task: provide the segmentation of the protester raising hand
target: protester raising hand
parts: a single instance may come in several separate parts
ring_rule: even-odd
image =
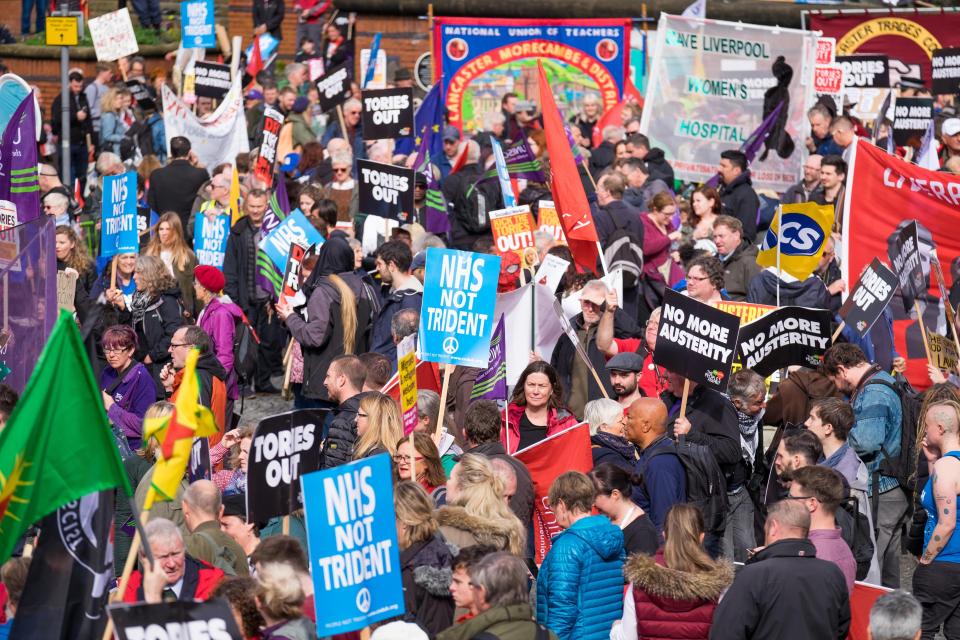
[[[145,560],[143,570],[143,580],[142,584],[145,602],[150,603],[161,603],[163,600],[163,591],[167,587],[168,583],[167,575],[162,566],[161,562],[156,559],[152,562]]]
[[[242,437],[240,428],[235,428],[225,433],[221,441],[224,447],[229,448],[240,443]]]

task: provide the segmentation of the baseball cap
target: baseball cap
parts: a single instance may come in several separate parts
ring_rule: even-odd
[[[949,136],[957,135],[960,131],[960,118],[949,118],[943,122],[941,129],[942,135]]]
[[[411,271],[422,268],[425,268],[426,262],[426,251],[421,251],[414,256],[411,263]]]
[[[263,93],[260,91],[255,89],[246,93],[245,99],[252,100],[263,100],[264,98]]]
[[[453,140],[458,141],[462,138],[459,130],[456,126],[448,125],[444,127],[443,134],[443,141]]]
[[[632,352],[618,353],[605,364],[605,369],[609,371],[621,371],[638,372],[643,370],[644,359],[639,354]]]

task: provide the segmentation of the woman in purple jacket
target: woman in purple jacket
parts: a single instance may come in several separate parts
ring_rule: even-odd
[[[237,375],[234,369],[234,345],[237,323],[244,317],[240,307],[223,294],[226,279],[221,270],[213,266],[201,265],[194,269],[194,289],[198,305],[204,305],[198,316],[198,325],[210,336],[216,357],[228,373],[226,384],[227,394],[227,417],[231,416],[233,405],[239,396]],[[231,423],[228,419],[228,428]]]
[[[118,442],[123,454],[126,445],[134,451],[141,446],[144,413],[156,398],[156,389],[154,381],[148,369],[141,363],[134,360],[134,353],[137,347],[137,335],[130,325],[114,325],[105,331],[101,341],[107,364],[101,373],[100,381],[105,409],[116,434],[125,438],[126,442]]]

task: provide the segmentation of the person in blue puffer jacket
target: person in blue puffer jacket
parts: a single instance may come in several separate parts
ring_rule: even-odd
[[[537,621],[555,633],[560,640],[603,640],[608,639],[611,626],[622,614],[623,588],[624,540],[622,531],[605,517],[591,515],[596,493],[594,485],[586,475],[572,471],[560,475],[550,487],[548,499],[558,525],[566,529],[552,539],[552,546],[541,567],[537,581]]]

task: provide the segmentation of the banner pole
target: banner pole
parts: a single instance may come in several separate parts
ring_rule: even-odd
[[[348,134],[342,109],[342,105],[337,105],[336,109],[341,130],[343,138],[349,141],[348,137],[347,139]]]
[[[431,76],[431,84],[435,83],[439,81],[439,75],[437,72],[437,60],[434,60],[434,11],[432,3],[428,3],[427,9],[428,23],[428,44],[431,62],[430,66]],[[416,74],[416,69],[414,71]]]
[[[151,486],[145,499],[144,508],[139,517],[140,526],[136,527],[135,534],[130,546],[122,574],[119,581],[117,590],[112,593],[108,599],[108,603],[120,601],[127,588],[142,542],[140,529],[148,522],[149,512],[154,501],[155,491]],[[113,620],[108,616],[107,623],[101,640],[110,640],[113,635]]]
[[[111,262],[111,289],[116,289],[117,275],[118,256],[114,255]]]
[[[288,536],[290,531],[290,518],[289,514],[283,516],[282,521],[282,535]]]
[[[950,301],[946,283],[944,279],[941,264],[934,248],[931,258],[931,264],[938,280],[941,296],[944,306],[946,319],[947,323],[950,327],[951,334],[958,352],[960,354],[960,342],[956,327],[956,318],[955,311]]]
[[[440,404],[437,421],[434,433],[434,441],[438,443],[444,421],[449,384],[454,365],[448,363],[445,364],[444,375],[440,398]]]
[[[845,327],[845,321],[841,321],[837,328],[834,332],[831,338],[831,344],[835,343],[842,331]]]
[[[685,417],[686,410],[689,392],[689,382],[690,382],[688,378],[684,378],[684,383],[681,400],[681,404],[680,411],[678,415]]]
[[[9,335],[9,271],[3,273],[3,330],[5,335]]]
[[[778,205],[777,212],[777,223],[778,227],[777,234],[777,249],[776,253],[777,273],[776,304],[779,309],[780,306],[780,286],[782,273],[781,270],[781,242],[782,238],[781,234],[782,222],[782,206]]]
[[[915,299],[914,302],[914,309],[916,310],[918,323],[921,331],[926,357],[928,364],[933,364],[930,354],[929,344],[925,327],[923,321],[921,309],[919,304],[919,300]]]
[[[603,394],[604,398],[611,399],[597,372],[595,368],[588,361],[588,365],[594,378]]]
[[[604,274],[605,277],[609,275],[608,269],[601,244],[598,239],[597,243],[597,248],[599,257]]]

